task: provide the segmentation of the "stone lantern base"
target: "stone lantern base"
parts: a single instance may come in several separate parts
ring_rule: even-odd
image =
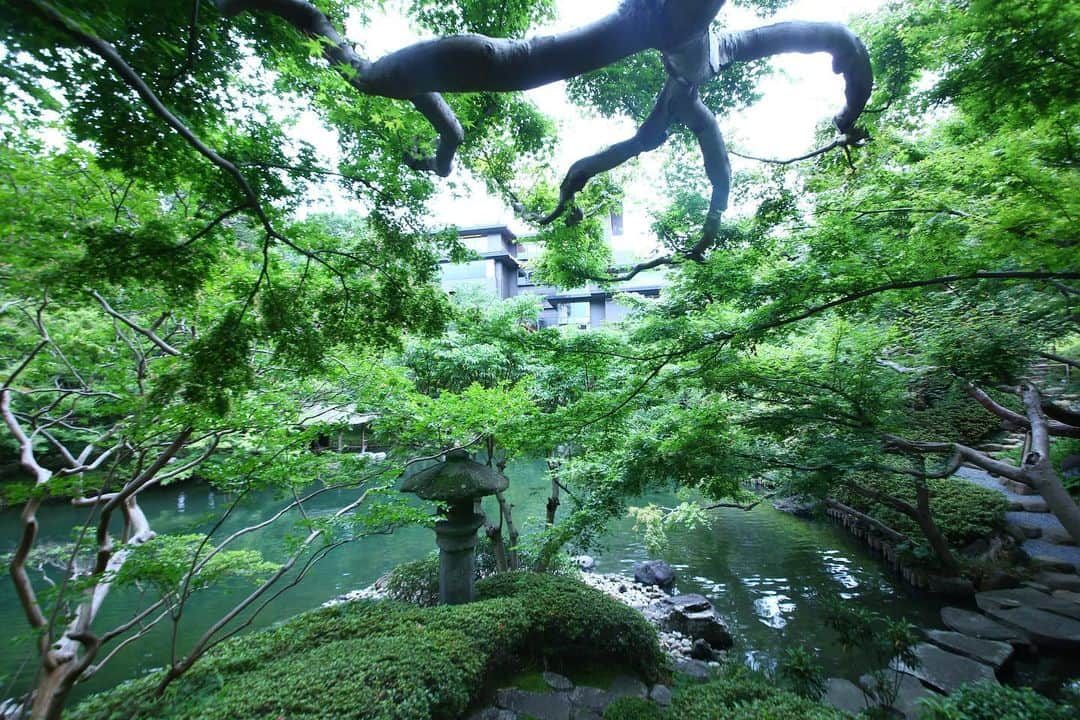
[[[474,599],[476,530],[483,524],[483,516],[472,512],[472,506],[470,502],[468,513],[451,512],[449,519],[437,522],[435,526],[437,544],[440,549],[439,574],[439,604],[453,605],[469,603]]]

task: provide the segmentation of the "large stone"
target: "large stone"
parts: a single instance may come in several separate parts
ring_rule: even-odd
[[[948,599],[959,599],[968,598],[975,593],[975,587],[971,580],[961,577],[953,577],[934,575],[929,575],[928,582],[930,591],[942,595]]]
[[[570,691],[573,687],[573,682],[568,678],[562,675],[552,672],[545,671],[541,675],[548,686],[557,691]]]
[[[918,660],[918,667],[910,667],[898,659],[894,659],[890,664],[891,668],[914,676],[933,688],[945,693],[950,693],[965,684],[983,681],[997,683],[994,670],[989,666],[966,657],[949,652],[929,643],[921,643],[912,650]]]
[[[715,649],[729,649],[733,644],[733,639],[724,623],[716,616],[715,611],[711,610],[690,612],[676,611],[671,614],[667,622],[668,628],[681,633],[695,640],[703,640]]]
[[[669,605],[674,609],[689,612],[712,610],[713,606],[710,600],[699,594],[681,594],[668,597],[662,600],[664,604]]]
[[[820,505],[820,501],[812,499],[804,499],[793,496],[777,500],[773,503],[773,507],[777,510],[801,518],[812,518],[815,512]]]
[[[1038,574],[1037,580],[1055,590],[1070,590],[1076,592],[1080,592],[1080,575],[1069,573],[1064,573],[1045,571]]]
[[[609,692],[600,688],[585,686],[577,686],[570,694],[569,698],[574,707],[588,709],[602,714],[603,710],[610,704],[613,698]]]
[[[609,691],[612,700],[623,697],[628,697],[646,698],[648,694],[648,689],[646,685],[637,678],[626,675],[618,675],[612,682]]]
[[[710,644],[701,639],[693,640],[691,648],[690,655],[691,659],[706,661],[713,661],[717,659],[717,654]]]
[[[570,720],[570,701],[566,693],[538,693],[512,688],[498,690],[496,702],[499,707],[513,712],[519,715],[526,715],[541,720]]]
[[[1051,593],[1053,597],[1066,602],[1071,602],[1080,606],[1080,593],[1067,590],[1055,590]]]
[[[655,684],[649,692],[649,699],[651,700],[661,707],[665,707],[669,706],[672,700],[672,692],[667,686],[660,684]]]
[[[668,587],[675,583],[676,576],[675,571],[666,561],[660,560],[642,562],[635,566],[634,577],[636,582],[646,585],[653,585],[661,587]]]
[[[884,693],[879,692],[877,679],[868,674],[860,677],[859,684],[871,693],[877,704],[882,704],[891,697],[891,707],[902,714],[906,720],[916,720],[921,715],[921,708],[920,701],[925,698],[936,696],[935,692],[929,689],[913,676],[908,674],[894,671],[883,671],[882,676],[889,689]]]
[[[1021,629],[1038,645],[1057,649],[1080,650],[1080,622],[1069,617],[1036,608],[1026,607],[987,609],[987,614],[998,620]]]
[[[701,681],[705,681],[709,679],[711,675],[710,667],[704,662],[695,660],[676,660],[673,664],[675,672],[685,675],[695,680]]]
[[[845,679],[833,677],[827,680],[823,701],[827,704],[848,715],[855,716],[867,709],[866,698],[862,690],[853,683]]]
[[[981,639],[1005,641],[1015,644],[1029,644],[1030,640],[1024,636],[1022,632],[993,621],[982,614],[952,607],[946,607],[941,609],[941,617],[944,624],[951,629],[972,637]]]
[[[951,652],[957,653],[991,666],[996,669],[1002,667],[1013,655],[1014,649],[1009,643],[992,640],[983,640],[975,638],[956,632],[936,630],[924,631],[930,641],[942,648]]]
[[[513,711],[500,708],[490,707],[478,711],[469,716],[467,720],[517,720],[517,715]]]
[[[1080,620],[1080,607],[1073,603],[1055,598],[1048,594],[1029,587],[978,593],[975,597],[976,602],[980,609],[987,612],[991,609],[1010,609],[1020,607],[1030,607],[1066,616],[1075,620]]]

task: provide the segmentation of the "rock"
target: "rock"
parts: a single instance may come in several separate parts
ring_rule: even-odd
[[[595,560],[592,556],[586,555],[579,555],[571,558],[571,562],[577,565],[578,568],[585,571],[592,570],[595,566]]]
[[[673,612],[667,621],[668,627],[696,640],[703,640],[715,649],[727,649],[733,645],[733,639],[723,622],[716,615],[712,609],[705,611],[686,612],[680,611]]]
[[[690,653],[692,659],[708,662],[716,659],[716,654],[712,647],[704,640],[698,639],[693,642]]]
[[[1080,605],[1080,592],[1076,592],[1068,590],[1055,590],[1051,593],[1054,598],[1068,602],[1072,602]]]
[[[1009,643],[992,640],[982,640],[965,635],[961,633],[937,630],[928,630],[924,632],[931,642],[948,651],[960,654],[998,669],[1004,665],[1013,655],[1014,649]]]
[[[1048,571],[1044,571],[1039,573],[1036,579],[1054,590],[1070,590],[1076,592],[1080,592],[1080,575]]]
[[[517,715],[513,711],[494,707],[490,707],[478,711],[469,716],[467,720],[517,720]]]
[[[713,610],[713,605],[708,599],[701,595],[697,594],[681,594],[673,596],[667,597],[662,600],[663,604],[670,605],[673,609],[687,612],[693,612],[709,610]]]
[[[862,690],[852,682],[841,678],[829,678],[826,683],[826,689],[822,701],[827,704],[846,714],[854,716],[858,715],[867,708],[866,699]]]
[[[988,539],[984,538],[979,538],[974,541],[960,550],[960,553],[966,557],[973,558],[981,557],[990,551],[990,543]]]
[[[648,694],[648,689],[646,685],[637,678],[625,675],[619,675],[613,681],[609,690],[610,699],[612,700],[623,697],[635,697],[645,699]]]
[[[779,499],[773,502],[773,507],[782,512],[801,518],[809,518],[813,517],[814,513],[820,505],[820,501],[809,499],[804,499],[796,497],[788,497]]]
[[[944,624],[951,629],[969,636],[981,639],[1006,641],[1015,644],[1029,644],[1030,640],[1019,631],[996,622],[981,614],[952,607],[946,607],[941,610],[941,617]]]
[[[978,593],[975,597],[976,603],[982,611],[987,612],[992,609],[1010,609],[1024,607],[1033,608],[1050,612],[1080,621],[1080,607],[1073,603],[1055,598],[1048,594],[1029,587],[1015,589]]]
[[[1032,607],[1025,607],[986,609],[987,614],[995,619],[1019,628],[1025,632],[1037,645],[1060,649],[1080,650],[1080,622],[1064,615]]]
[[[655,684],[649,692],[648,698],[661,707],[666,707],[671,704],[672,696],[672,692],[667,686],[660,684]]]
[[[690,660],[679,660],[674,662],[673,665],[675,672],[683,674],[693,679],[700,681],[704,681],[708,680],[711,674],[708,665],[704,662],[692,659]]]
[[[526,715],[541,720],[570,720],[570,701],[565,693],[539,693],[521,690],[514,688],[498,689],[496,703],[500,708],[511,711],[519,715]]]
[[[668,587],[674,584],[676,577],[674,569],[666,561],[660,560],[642,562],[635,566],[634,577],[635,581],[647,585],[653,585],[661,587]]]
[[[950,599],[960,599],[969,597],[975,593],[975,588],[973,583],[966,578],[960,577],[952,577],[933,575],[928,577],[930,591],[941,594]]]
[[[575,708],[582,708],[594,711],[601,714],[614,698],[606,691],[595,687],[581,686],[577,686],[570,694],[569,699]]]
[[[1021,583],[1022,587],[1033,589],[1043,593],[1050,594],[1051,592],[1051,588],[1045,584],[1029,581],[1025,581]],[[1003,589],[1010,589],[1008,588],[1000,588]]]
[[[548,686],[557,691],[570,691],[573,687],[573,682],[568,678],[559,674],[545,671],[541,674]]]
[[[924,686],[916,677],[905,673],[892,672],[885,675],[885,682],[895,688],[895,696],[892,701],[892,708],[900,713],[908,720],[915,720],[920,717],[922,708],[919,702],[924,698],[936,696],[938,694]],[[860,679],[860,684],[875,696],[879,703],[884,701],[879,696],[877,690],[877,680],[870,675],[863,675]]]
[[[571,713],[571,720],[603,720],[603,716],[599,713],[587,708],[572,708]]]
[[[912,650],[919,661],[919,666],[912,668],[895,658],[890,664],[891,668],[914,676],[932,687],[945,693],[950,693],[964,684],[983,681],[997,683],[993,669],[989,666],[966,657],[949,652],[929,643],[921,643]]]
[[[1021,585],[1019,576],[1011,572],[1003,570],[993,570],[982,577],[978,584],[980,591],[986,591],[1002,589],[1011,589]]]

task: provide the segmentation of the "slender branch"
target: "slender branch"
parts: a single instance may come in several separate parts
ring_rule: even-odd
[[[1073,368],[1080,369],[1080,361],[1068,358],[1067,357],[1047,352],[1039,352],[1038,355],[1044,358],[1052,360],[1069,366]]]
[[[173,347],[168,343],[157,335],[153,330],[141,326],[117,311],[95,290],[90,293],[100,304],[107,314],[148,339],[161,350],[167,354],[175,357],[181,355],[180,351]]]

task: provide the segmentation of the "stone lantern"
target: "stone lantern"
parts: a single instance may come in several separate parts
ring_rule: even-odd
[[[448,507],[447,517],[435,525],[437,544],[440,549],[439,576],[439,604],[455,605],[471,602],[474,596],[476,531],[483,523],[483,516],[475,512],[475,501],[484,496],[491,495],[508,487],[508,479],[493,469],[472,460],[467,451],[460,449],[447,453],[445,461],[416,473],[402,483],[401,491],[415,494],[424,499],[445,503]]]

